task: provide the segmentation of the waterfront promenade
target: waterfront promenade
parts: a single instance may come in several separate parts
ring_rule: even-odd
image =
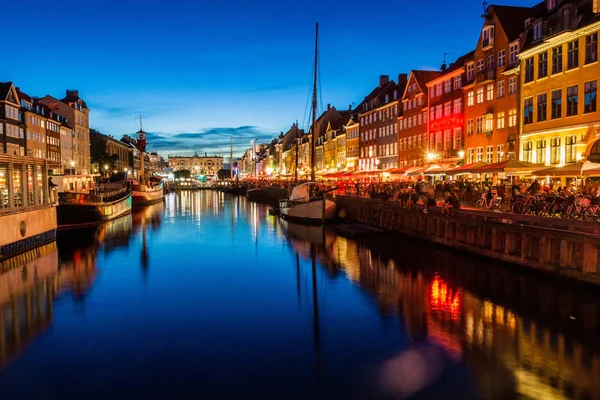
[[[443,216],[438,208],[430,207],[427,215],[420,210],[409,210],[401,207],[399,202],[343,196],[338,196],[336,200],[339,213],[349,220],[360,222],[441,244],[457,249],[511,263],[594,284],[600,284],[600,225],[596,222],[587,222],[553,218],[549,218],[463,209],[453,211],[451,216]]]

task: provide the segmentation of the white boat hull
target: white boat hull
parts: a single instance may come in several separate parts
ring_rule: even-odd
[[[139,205],[143,205],[155,203],[159,202],[163,200],[164,196],[163,184],[161,183],[155,186],[151,187],[144,185],[133,185],[132,190],[132,201],[134,206]]]
[[[330,220],[334,218],[336,214],[336,206],[334,201],[327,199],[320,199],[307,202],[298,202],[280,201],[280,215],[285,219],[293,221],[312,223],[318,223],[324,220]]]

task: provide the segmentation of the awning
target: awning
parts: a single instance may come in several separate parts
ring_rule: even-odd
[[[444,163],[440,164],[434,164],[428,167],[423,173],[425,175],[437,175],[442,174],[451,169],[455,167],[455,163]]]
[[[484,162],[476,162],[469,164],[454,168],[446,172],[447,175],[454,175],[467,174],[472,173],[473,169],[487,166],[488,164]]]
[[[595,163],[587,161],[583,161],[575,163],[534,171],[533,170],[532,174],[538,176],[550,176],[554,177],[565,176],[600,176],[600,163]]]
[[[529,174],[540,166],[532,163],[514,160],[506,160],[501,162],[500,162],[481,167],[473,168],[471,170],[472,173],[478,173],[482,174],[491,173],[500,173],[523,174]]]
[[[389,172],[391,173],[389,174],[404,174],[408,171],[407,170],[414,167],[405,167],[403,168],[391,168]]]
[[[427,168],[428,167],[420,166],[418,167],[412,167],[408,169],[405,173],[407,175],[411,176],[415,176],[422,175],[423,173]]]

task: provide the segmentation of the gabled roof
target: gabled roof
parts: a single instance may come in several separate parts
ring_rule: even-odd
[[[411,79],[411,76],[414,77],[417,84],[422,93],[427,94],[427,88],[426,83],[437,78],[441,76],[446,73],[440,71],[422,70],[411,70],[408,80],[408,83],[405,88],[402,97],[403,98],[406,96],[406,92],[408,89]]]
[[[28,95],[21,91],[20,88],[16,88],[16,90],[20,100],[24,100],[28,102],[32,102],[32,98]]]
[[[8,94],[11,89],[12,85],[12,82],[0,82],[0,98],[1,100],[5,100],[7,98]]]
[[[529,18],[533,18],[542,14],[545,9],[545,2],[542,2],[532,7],[522,7],[510,6],[492,5],[489,10],[494,13],[506,35],[509,42],[511,42],[518,39],[520,35],[524,30],[524,21]]]

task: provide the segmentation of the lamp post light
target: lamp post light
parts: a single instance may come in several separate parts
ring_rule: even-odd
[[[462,159],[464,159],[465,153],[463,150],[461,150],[458,152],[458,156]]]
[[[109,167],[106,163],[104,166],[105,173],[107,177],[108,175],[108,171]]]
[[[435,158],[435,154],[433,153],[429,153],[427,154],[427,158],[429,161],[433,161]]]
[[[71,170],[71,175],[75,175],[76,174],[75,171],[75,162],[73,159],[71,162],[70,160]]]

